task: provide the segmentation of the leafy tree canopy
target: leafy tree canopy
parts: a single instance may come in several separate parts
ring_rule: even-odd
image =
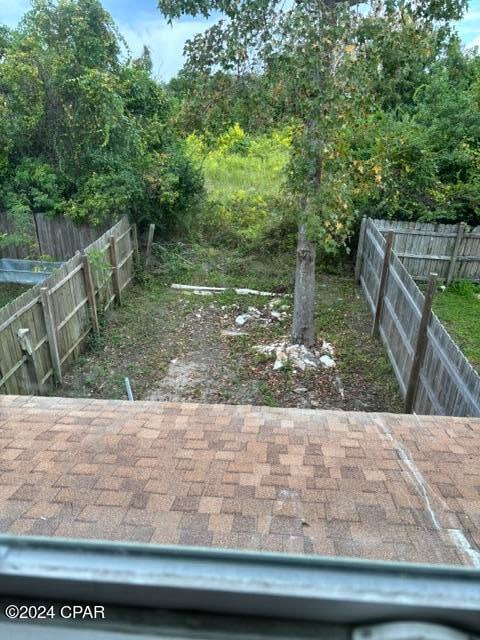
[[[172,98],[151,78],[151,62],[148,50],[137,60],[122,56],[125,45],[111,18],[97,0],[36,0],[16,30],[0,29],[0,209],[15,219],[19,228],[26,225],[35,212],[69,216],[76,221],[94,224],[128,213],[140,223],[154,222],[165,230],[172,230],[181,223],[188,224],[196,199],[202,188],[202,179],[186,156],[181,141],[171,133]]]
[[[169,84],[182,97],[182,131],[201,131],[202,124],[215,133],[238,121],[247,130],[267,128],[270,122],[296,122],[292,159],[289,168],[289,193],[296,194],[300,219],[305,219],[312,236],[329,252],[345,246],[363,214],[391,217],[454,220],[462,212],[464,220],[478,221],[477,179],[478,115],[476,58],[462,53],[450,23],[461,16],[467,4],[462,0],[420,0],[413,2],[375,1],[360,10],[355,4],[329,1],[284,3],[271,0],[247,0],[236,3],[201,0],[159,0],[160,8],[172,21],[185,13],[207,16],[220,11],[224,18],[187,44],[188,63],[180,76]]]

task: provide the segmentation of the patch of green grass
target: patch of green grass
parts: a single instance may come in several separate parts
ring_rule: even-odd
[[[151,380],[161,378],[173,356],[180,347],[178,340],[173,344],[171,339],[181,320],[199,300],[192,300],[193,296],[179,299],[179,294],[165,287],[160,279],[148,277],[144,287],[136,286],[129,289],[122,307],[112,309],[103,320],[99,338],[91,338],[88,350],[64,376],[63,395],[78,397],[126,398],[124,378],[130,377],[135,398],[141,398]],[[171,312],[175,303],[175,313]]]
[[[1,283],[0,286],[0,308],[4,306],[29,289],[30,287],[25,285],[13,284],[5,284]]]
[[[442,292],[435,295],[433,307],[434,311],[464,354],[474,367],[480,370],[480,286],[466,281],[458,281]]]
[[[205,173],[205,181],[207,190],[216,200],[226,203],[236,194],[240,191],[261,194],[262,197],[269,197],[278,195],[281,187],[283,178],[282,174],[284,166],[288,160],[288,150],[280,149],[274,149],[270,154],[262,157],[248,155],[244,156],[238,155],[211,156],[206,158],[203,166]]]
[[[362,408],[362,402],[370,397],[381,402],[375,410],[383,410],[388,406],[390,411],[402,411],[402,403],[395,377],[381,341],[370,334],[372,319],[361,291],[355,285],[351,276],[320,276],[317,289],[316,308],[316,325],[318,337],[335,344],[338,371],[343,382],[350,387],[350,393],[358,392],[359,408]]]
[[[266,383],[262,382],[258,384],[259,404],[264,406],[275,407],[279,406],[278,402],[274,397],[270,388]]]
[[[272,255],[262,255],[258,253],[246,253],[240,249],[227,250],[208,246],[193,244],[171,243],[167,245],[154,245],[154,251],[157,261],[156,273],[166,284],[175,283],[209,286],[250,288],[258,290],[273,291],[278,287],[286,291],[292,291],[295,265],[295,253]],[[228,292],[221,295],[226,305],[235,297],[234,293]]]

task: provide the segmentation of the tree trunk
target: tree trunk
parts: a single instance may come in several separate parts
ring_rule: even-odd
[[[298,231],[297,253],[294,301],[293,323],[291,339],[293,344],[301,344],[307,347],[313,346],[315,339],[314,308],[315,304],[315,264],[316,252],[315,243],[308,240],[305,225],[300,223]]]

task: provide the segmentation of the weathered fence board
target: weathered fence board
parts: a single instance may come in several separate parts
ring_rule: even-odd
[[[427,331],[427,344],[415,397],[413,409],[417,414],[427,414],[469,416],[480,416],[480,377],[459,349],[436,316],[432,312]],[[398,381],[402,395],[405,399],[411,375],[413,361],[424,301],[424,296],[407,270],[407,264],[398,257],[394,250],[391,257],[378,329]],[[375,221],[368,218],[364,227],[363,250],[357,261],[359,280],[371,311],[374,316],[378,293],[386,242]],[[425,241],[421,250],[426,250],[428,246],[435,252],[440,248],[435,243],[440,236],[432,237],[416,234],[416,237],[427,238],[429,245]],[[408,235],[401,233],[400,250],[404,250],[403,238]],[[425,264],[437,267],[438,263],[426,260]],[[447,229],[454,242],[457,235]]]
[[[25,393],[37,394],[45,384],[53,381],[55,369],[63,367],[80,354],[87,336],[93,329],[83,256],[78,252],[44,281],[36,285],[0,310],[0,393],[20,394]],[[134,271],[134,250],[132,229],[126,217],[86,248],[85,253],[89,258],[94,286],[95,303],[99,312],[105,311],[115,299],[113,291],[113,272],[110,260],[110,237],[114,238],[117,259],[119,266],[117,270],[119,285],[122,291],[131,282]],[[34,352],[35,367],[32,367],[31,357],[24,353],[17,335],[19,329],[27,329]],[[45,310],[46,303],[51,311],[53,336],[46,327],[50,316]],[[57,342],[59,364],[52,355],[52,342]],[[42,294],[42,288],[46,288],[48,292]],[[45,303],[45,294],[49,302]]]
[[[431,272],[436,272],[439,278],[449,282],[455,279],[467,279],[480,282],[480,226],[467,230],[463,224],[457,225],[381,220],[374,220],[375,225],[384,236],[389,231],[394,231],[395,235],[393,248],[397,256],[403,263],[408,272],[415,280],[426,281]]]
[[[32,244],[28,246],[14,246],[2,248],[0,257],[7,258],[16,258],[20,259],[31,256],[48,256],[60,261],[69,259],[79,250],[83,250],[97,239],[112,226],[112,221],[108,221],[96,227],[85,225],[77,225],[70,219],[63,216],[50,217],[40,213],[32,215],[32,223],[28,233],[32,239]],[[13,220],[4,213],[0,213],[0,233],[14,234],[16,230]]]

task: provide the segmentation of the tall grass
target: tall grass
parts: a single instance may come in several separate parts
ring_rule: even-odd
[[[289,158],[291,142],[291,132],[289,128],[274,131],[267,135],[255,136],[248,136],[239,125],[234,125],[216,140],[213,145],[207,146],[203,138],[194,134],[187,138],[187,147],[190,155],[203,169],[208,193],[224,201],[239,191],[249,192],[266,197],[278,195],[284,179],[284,170]]]
[[[259,136],[248,136],[239,125],[234,125],[212,143],[207,144],[204,138],[193,134],[187,138],[187,147],[189,155],[203,170],[208,198],[207,206],[214,225],[227,229],[242,239],[253,240],[266,231],[279,218],[278,202],[285,176],[285,168],[289,159],[291,144],[291,130],[286,128]]]

